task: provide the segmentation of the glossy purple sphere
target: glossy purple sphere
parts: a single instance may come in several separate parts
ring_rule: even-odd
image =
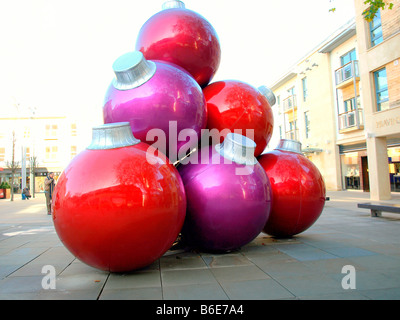
[[[208,251],[228,251],[238,249],[247,244],[260,234],[269,217],[271,206],[272,196],[270,182],[264,170],[258,162],[253,165],[247,166],[233,162],[227,164],[225,158],[217,151],[216,146],[207,147],[209,156],[205,164],[198,160],[198,164],[189,163],[178,166],[178,170],[184,183],[187,200],[187,212],[182,234],[184,240],[191,246]],[[199,160],[204,149],[200,149],[194,156]],[[238,175],[237,169],[243,170],[245,174]]]
[[[179,133],[184,129],[189,129],[190,133],[200,139],[201,130],[206,127],[207,118],[205,98],[199,85],[188,73],[170,64],[157,61],[146,61],[140,52],[133,52],[120,57],[125,59],[123,66],[113,66],[117,77],[110,85],[105,96],[103,111],[104,123],[129,122],[134,136],[138,139],[151,145],[158,141],[158,147],[174,161],[178,156],[178,152],[184,144],[186,149],[196,146],[197,141],[188,137],[179,137]],[[164,138],[160,139],[160,130],[165,134]],[[151,129],[159,129],[152,132],[148,134]],[[154,69],[148,67],[150,62]],[[193,145],[189,145],[191,140]]]

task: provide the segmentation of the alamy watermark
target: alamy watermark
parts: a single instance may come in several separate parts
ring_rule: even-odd
[[[41,273],[46,275],[42,278],[42,280],[41,284],[43,289],[47,290],[52,289],[56,289],[56,271],[54,266],[50,265],[46,265],[42,267]]]
[[[342,271],[341,272],[342,274],[346,274],[343,278],[341,282],[342,288],[345,290],[352,289],[356,289],[356,270],[354,266],[352,265],[346,265],[342,267]]]
[[[221,158],[224,164],[231,164],[236,161],[228,157],[210,157],[210,145],[215,147],[219,145],[221,140],[231,133],[244,136],[254,142],[254,129],[234,129],[233,132],[229,129],[224,129],[220,131],[216,129],[202,129],[200,135],[193,129],[189,128],[183,129],[178,132],[177,121],[169,121],[168,142],[166,131],[156,128],[148,131],[146,137],[147,142],[154,141],[151,146],[147,151],[146,158],[149,164],[155,164],[156,161],[154,156],[159,151],[168,155],[169,160],[174,164],[179,163],[184,165],[189,164],[211,164],[221,164]],[[254,157],[255,142],[254,148],[250,148],[246,145],[237,144],[236,147],[242,154],[242,159]],[[236,175],[247,175],[251,173],[254,165],[244,163],[241,167],[236,169]]]

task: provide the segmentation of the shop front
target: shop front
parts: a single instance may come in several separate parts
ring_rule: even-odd
[[[398,147],[390,148],[389,147],[388,152],[389,171],[390,177],[391,191],[394,192],[400,192],[400,146]]]
[[[347,190],[362,190],[365,192],[370,192],[369,178],[368,159],[367,155],[366,144],[362,144],[347,146],[339,146],[341,161],[342,189]],[[400,145],[388,146],[387,150],[388,158],[388,162],[390,178],[390,187],[392,192],[400,192]]]
[[[26,186],[30,189],[34,188],[35,192],[36,193],[40,192],[44,192],[44,182],[45,178],[49,173],[48,168],[35,168],[35,177],[33,181],[31,181],[31,176],[29,170],[27,170],[26,179]],[[18,169],[14,175],[14,179],[12,179],[12,175],[9,169],[5,169],[1,174],[0,178],[1,182],[6,182],[13,186],[15,194],[21,193],[22,189],[22,182],[21,169]],[[54,172],[56,181],[61,173],[62,172],[58,171]]]

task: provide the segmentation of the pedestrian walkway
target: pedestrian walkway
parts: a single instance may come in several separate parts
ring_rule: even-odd
[[[276,239],[261,233],[254,241],[237,251],[224,254],[214,254],[191,251],[169,251],[153,264],[142,270],[121,274],[115,274],[97,270],[75,259],[61,243],[53,227],[52,218],[46,214],[44,194],[38,194],[35,199],[21,200],[17,194],[15,201],[0,200],[0,299],[77,299],[93,300],[97,299],[162,300],[237,300],[294,299],[324,299],[357,300],[400,299],[400,215],[385,213],[379,218],[371,217],[369,210],[357,208],[357,202],[369,202],[369,194],[356,191],[327,192],[330,197],[319,220],[308,230],[290,239]],[[56,271],[55,288],[47,288],[51,282],[47,282],[45,276],[50,275],[51,267]],[[394,194],[390,203],[400,203],[400,194]]]

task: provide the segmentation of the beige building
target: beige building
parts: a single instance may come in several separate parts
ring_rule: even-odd
[[[309,53],[279,79],[270,86],[277,98],[277,103],[274,107],[275,129],[269,147],[274,149],[280,138],[285,138],[299,140],[302,144],[304,154],[317,165],[323,176],[328,190],[357,190],[370,191],[371,199],[389,199],[392,192],[400,192],[400,68],[399,64],[400,48],[400,0],[394,1],[393,10],[381,10],[372,23],[366,22],[361,14],[365,8],[362,1],[356,0],[356,19],[350,21]]]
[[[361,162],[361,170],[369,176],[369,187],[372,199],[391,199],[391,191],[400,191],[400,77],[400,0],[393,0],[393,10],[380,10],[374,20],[369,23],[363,19],[362,12],[367,8],[363,1],[356,1],[355,5],[358,49],[359,53],[360,81],[362,85],[361,102],[364,108],[365,116],[365,133],[363,142],[366,146],[366,153],[367,161]]]
[[[39,192],[43,191],[44,185],[44,178],[50,172],[54,172],[57,178],[75,155],[88,145],[87,130],[82,130],[79,122],[64,116],[55,117],[57,116],[48,117],[32,116],[28,117],[18,116],[11,116],[0,118],[0,181],[6,181],[11,185],[12,181],[11,176],[11,170],[7,164],[11,162],[13,151],[13,137],[15,142],[14,153],[14,158],[18,165],[13,183],[15,192],[19,192],[24,185],[22,176],[26,176],[25,186],[29,186],[32,191],[35,187],[35,192]],[[36,167],[32,171],[33,159],[35,159]]]

